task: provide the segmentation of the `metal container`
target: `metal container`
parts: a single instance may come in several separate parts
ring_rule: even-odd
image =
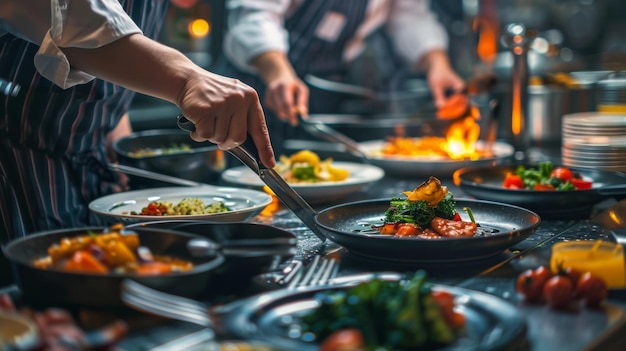
[[[188,133],[178,129],[159,129],[133,133],[114,142],[113,146],[120,164],[202,183],[206,183],[217,180],[222,171],[226,168],[226,154],[215,145],[207,142],[200,143],[194,141],[189,137]],[[143,178],[131,177],[131,187],[136,188],[171,185]],[[189,146],[189,151],[159,152],[153,155],[145,153],[139,156],[137,152],[141,150],[166,150],[179,145]]]

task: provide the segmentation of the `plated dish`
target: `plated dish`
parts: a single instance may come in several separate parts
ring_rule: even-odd
[[[382,279],[386,281],[397,281],[404,278],[400,274],[365,274],[361,275],[342,277],[334,281],[337,285],[307,288],[294,290],[280,290],[265,294],[238,305],[239,307],[224,316],[223,320],[228,330],[239,337],[262,341],[284,350],[318,350],[320,345],[316,342],[303,340],[293,327],[304,315],[320,307],[318,298],[319,294],[345,291],[362,282],[369,282],[375,279]],[[435,284],[432,289],[445,292],[454,296],[456,308],[465,318],[466,331],[444,349],[485,350],[515,349],[518,342],[524,342],[526,327],[524,319],[513,306],[494,296],[460,288]]]
[[[385,214],[390,204],[390,199],[377,199],[354,202],[330,207],[319,212],[315,217],[320,229],[329,239],[345,248],[351,253],[373,259],[394,262],[416,263],[457,262],[484,259],[500,254],[529,236],[536,231],[541,221],[540,217],[532,211],[516,206],[502,203],[476,200],[456,199],[455,207],[466,222],[463,208],[471,208],[474,217],[478,227],[475,235],[470,237],[442,237],[434,239],[425,239],[417,237],[397,237],[393,235],[383,235],[371,226],[381,226],[384,222]]]
[[[626,173],[604,171],[591,168],[568,167],[571,171],[576,173],[592,183],[592,188],[563,191],[544,191],[504,188],[503,183],[508,173],[514,173],[519,165],[515,165],[503,165],[491,167],[469,167],[458,169],[454,174],[454,183],[458,186],[468,195],[479,199],[503,202],[527,208],[536,212],[544,218],[577,218],[589,216],[594,205],[614,195],[626,194]],[[527,168],[536,167],[533,165],[521,165]]]
[[[386,173],[403,176],[451,176],[454,171],[461,167],[474,166],[492,166],[512,156],[514,152],[514,148],[509,144],[498,142],[492,143],[490,151],[488,145],[481,141],[477,142],[477,151],[484,156],[474,160],[472,159],[455,160],[441,156],[418,156],[386,155],[381,152],[387,143],[384,139],[358,143],[362,150],[366,153],[371,164],[375,165],[383,169]]]
[[[371,165],[357,163],[334,161],[333,165],[338,168],[347,170],[351,173],[345,180],[337,181],[320,181],[313,183],[290,183],[290,186],[301,196],[306,200],[310,202],[317,203],[339,199],[351,193],[359,191],[369,186],[374,182],[379,180],[383,177],[385,173],[381,168]],[[257,188],[262,188],[264,184],[257,174],[248,167],[242,166],[225,170],[221,176],[223,180],[229,183]]]
[[[253,216],[259,212],[266,206],[271,203],[272,199],[270,195],[261,191],[228,187],[199,186],[201,187],[174,187],[154,188],[118,193],[102,197],[92,201],[89,205],[90,210],[114,223],[122,221],[129,222],[141,222],[167,219],[172,220],[182,219],[197,220],[207,220],[225,222],[243,221]],[[174,203],[178,203],[187,198],[201,199],[205,205],[222,202],[229,210],[224,212],[206,213],[186,215],[169,215],[165,216],[155,215],[141,215],[142,209],[146,207],[151,203],[157,201],[164,201]]]

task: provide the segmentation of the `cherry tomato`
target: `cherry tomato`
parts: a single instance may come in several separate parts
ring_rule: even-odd
[[[546,184],[539,184],[539,183],[535,185],[534,190],[541,191],[554,191],[555,189],[552,185]]]
[[[564,268],[562,273],[571,280],[575,288],[581,276],[581,272],[580,272],[574,268],[570,267],[565,267],[567,268]]]
[[[567,307],[573,300],[574,290],[574,285],[569,277],[562,275],[555,275],[546,282],[543,289],[543,295],[549,305],[558,309]]]
[[[605,281],[589,272],[585,272],[580,278],[576,286],[576,292],[579,297],[585,300],[586,306],[593,308],[598,308],[607,297],[608,293],[608,289]]]
[[[549,267],[545,266],[540,266],[534,270],[535,277],[539,282],[542,286],[542,290],[543,289],[543,285],[552,277],[552,274]]]
[[[503,185],[504,188],[517,189],[522,189],[525,187],[523,181],[520,176],[516,175],[517,174],[510,173],[509,175],[508,173],[504,180]]]
[[[543,287],[546,281],[547,280],[538,275],[534,270],[530,269],[521,273],[518,277],[516,283],[516,291],[524,297],[524,301],[531,303],[536,303],[542,300]]]
[[[454,311],[455,302],[454,304],[454,296],[450,293],[445,291],[441,291],[433,290],[431,294],[434,300],[437,304],[442,315],[447,324],[452,328],[456,330],[462,328],[465,323],[465,318],[463,314]]]
[[[588,181],[581,178],[573,178],[569,180],[576,188],[576,189],[581,190],[591,189],[593,184],[592,181]]]
[[[334,332],[324,339],[319,348],[320,351],[361,351],[365,350],[365,345],[363,336],[360,330],[352,328],[342,329]]]
[[[558,178],[564,182],[572,179],[573,177],[573,173],[570,169],[563,167],[556,167],[551,173],[551,177],[554,178]]]

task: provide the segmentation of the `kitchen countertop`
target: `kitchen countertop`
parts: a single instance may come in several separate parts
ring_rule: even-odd
[[[362,272],[392,271],[407,272],[422,269],[426,270],[431,281],[481,291],[501,298],[516,306],[526,320],[527,328],[526,338],[523,342],[512,345],[511,349],[518,350],[526,349],[543,351],[598,350],[621,350],[626,340],[624,333],[626,329],[626,292],[622,290],[611,291],[606,304],[599,310],[583,308],[575,311],[558,311],[543,305],[530,305],[523,302],[515,291],[515,277],[524,270],[549,263],[551,245],[562,240],[609,239],[608,231],[586,219],[576,220],[544,220],[536,232],[523,241],[496,257],[470,263],[425,265],[387,264],[356,256],[331,242],[322,245],[315,235],[289,210],[283,208],[270,217],[256,216],[252,221],[270,224],[293,232],[299,238],[297,258],[307,261],[312,255],[321,254],[340,258],[340,275]],[[164,322],[157,325],[134,330],[120,345],[122,350],[146,350],[171,340],[197,331],[199,327],[180,322]],[[396,196],[405,190],[414,188],[419,181],[386,176],[363,192],[352,194],[341,202]],[[441,179],[457,199],[465,197],[461,189],[455,186],[450,179]],[[318,210],[333,204],[313,206]]]

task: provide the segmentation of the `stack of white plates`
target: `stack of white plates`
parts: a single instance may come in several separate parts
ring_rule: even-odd
[[[617,171],[626,172],[626,114],[612,114],[593,112],[571,114],[563,116],[562,125],[562,157],[563,165],[573,167],[590,167],[610,171]]]

